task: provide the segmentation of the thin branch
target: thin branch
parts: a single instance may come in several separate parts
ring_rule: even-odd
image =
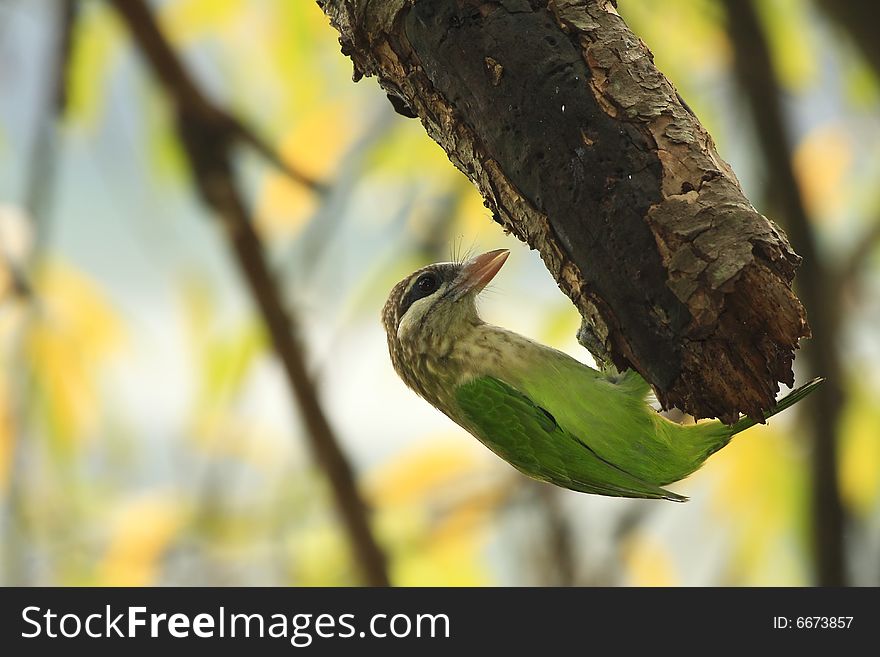
[[[367,509],[357,489],[351,466],[342,451],[317,396],[314,384],[308,373],[302,347],[298,339],[298,325],[292,313],[284,307],[276,281],[270,272],[261,238],[256,232],[233,173],[232,144],[242,136],[235,127],[238,123],[208,101],[194,81],[187,74],[181,62],[161,33],[150,10],[142,0],[113,0],[114,5],[128,27],[135,41],[177,108],[178,133],[188,157],[196,185],[203,200],[222,220],[235,255],[265,322],[286,373],[295,402],[300,410],[314,456],[328,477],[338,509],[365,580],[372,585],[388,586],[385,557],[370,530]]]
[[[543,585],[551,584],[558,586],[569,587],[576,585],[577,571],[577,563],[575,557],[574,538],[571,523],[563,506],[559,490],[555,488],[542,483],[537,483],[535,491],[538,497],[539,507],[546,524],[546,544],[545,548],[547,552]]]
[[[876,24],[880,24],[880,5],[874,0],[848,0],[844,2],[837,0],[818,0],[817,4],[832,21],[848,34],[873,70],[875,75],[880,77],[880,42],[877,38]],[[865,262],[871,255],[880,242],[880,221],[876,221],[859,242],[839,271],[836,280],[838,292],[856,278]]]
[[[864,235],[858,240],[857,244],[843,264],[838,274],[838,291],[845,287],[857,277],[867,261],[880,245],[880,220],[876,220],[872,226],[866,230]]]
[[[878,76],[880,76],[880,42],[877,38],[877,26],[880,22],[880,5],[874,0],[819,0],[818,4],[831,19],[850,34],[855,44],[861,51]]]
[[[50,65],[47,102],[37,121],[29,166],[29,172],[24,193],[24,206],[33,223],[34,245],[30,256],[29,271],[40,260],[43,251],[50,238],[53,193],[55,185],[57,162],[58,121],[66,113],[68,93],[68,64],[72,48],[74,27],[78,10],[77,0],[64,0],[59,4],[58,15],[57,39]]]
[[[274,149],[250,127],[242,123],[236,117],[229,117],[231,128],[237,137],[244,143],[250,146],[266,160],[293,181],[302,185],[321,195],[326,195],[329,190],[327,185],[305,174],[289,163],[283,160],[279,153]]]
[[[821,257],[791,161],[791,148],[786,136],[786,121],[780,98],[780,90],[768,44],[752,2],[743,0],[726,0],[728,28],[734,47],[735,73],[741,86],[758,133],[758,143],[770,174],[767,184],[771,202],[779,209],[793,246],[803,257],[797,280],[798,291],[805,304],[813,331],[813,338],[805,345],[808,357],[816,372],[828,378],[827,383],[803,409],[809,414],[809,425],[814,435],[814,449],[812,455],[813,481],[813,538],[818,584],[828,586],[845,584],[844,547],[845,513],[841,502],[837,477],[836,433],[842,407],[841,366],[836,347],[839,314],[831,300],[836,297],[829,288],[832,276]]]
[[[215,124],[227,140],[239,140],[255,149],[260,155],[295,182],[321,194],[325,193],[326,187],[300,171],[286,161],[259,136],[256,130],[231,115],[210,100],[187,72],[180,58],[168,45],[149,9],[142,1],[110,0],[129,24],[137,26],[138,41],[153,70],[179,109],[186,108],[187,112],[199,117],[203,121]]]

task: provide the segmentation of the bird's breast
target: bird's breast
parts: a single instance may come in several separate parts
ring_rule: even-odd
[[[455,388],[479,376],[492,376],[505,381],[512,370],[521,370],[530,350],[538,346],[523,336],[483,323],[457,335],[434,335],[431,340],[401,345],[401,358],[395,363],[402,378],[418,394],[447,414],[455,408]]]

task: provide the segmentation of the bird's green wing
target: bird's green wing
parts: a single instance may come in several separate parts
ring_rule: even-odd
[[[507,363],[501,379],[524,394],[536,405],[549,411],[563,430],[582,439],[598,455],[639,479],[660,486],[679,480],[696,470],[710,454],[727,442],[730,432],[705,425],[685,427],[668,421],[653,410],[645,399],[650,388],[637,372],[630,370],[622,373],[597,371],[562,353],[548,348],[530,351],[527,357]]]
[[[490,449],[526,475],[577,491],[620,497],[661,498],[677,501],[685,501],[683,497],[635,477],[597,454],[585,441],[586,436],[576,436],[564,430],[550,413],[513,387],[493,377],[483,376],[459,386],[456,391],[456,400],[460,408],[464,425]]]

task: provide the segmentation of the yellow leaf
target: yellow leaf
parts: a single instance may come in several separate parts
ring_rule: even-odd
[[[426,134],[422,126],[416,121],[397,121],[372,151],[366,164],[371,176],[391,178],[397,181],[401,178],[416,177],[420,179],[429,176],[437,188],[448,187],[450,181],[458,181],[461,174],[450,162],[444,150]]]
[[[163,29],[173,43],[185,45],[208,34],[220,33],[246,20],[250,12],[244,10],[244,0],[174,0],[163,4],[160,12],[159,19]]]
[[[102,406],[97,377],[101,367],[115,354],[122,341],[124,332],[121,321],[94,282],[81,272],[57,261],[49,264],[36,276],[35,284],[39,306],[25,339],[25,351],[28,363],[49,422],[52,437],[59,439],[62,446],[68,447],[89,433],[96,423]]]
[[[483,536],[472,534],[458,536],[453,539],[422,544],[422,549],[414,551],[393,561],[392,574],[393,582],[399,586],[485,586],[491,584],[486,565],[478,556],[484,541]]]
[[[416,504],[381,508],[376,528],[383,544],[390,555],[390,572],[393,584],[400,586],[473,586],[490,584],[482,551],[488,537],[489,524],[484,508],[471,504],[472,500],[464,500],[459,509],[455,509],[435,525],[426,505]]]
[[[378,524],[379,533],[392,555],[392,580],[399,585],[472,586],[490,584],[482,555],[493,513],[508,494],[508,488],[495,485],[487,476],[487,467],[478,450],[434,440],[405,452],[371,473],[367,487],[371,502],[379,509]]]
[[[846,131],[839,124],[826,124],[812,130],[798,145],[793,156],[793,164],[806,205],[811,216],[820,218],[834,216],[848,201],[848,192],[845,182],[853,162],[853,143]]]
[[[446,487],[453,486],[462,479],[472,474],[479,466],[478,456],[474,451],[443,441],[437,440],[416,447],[406,451],[371,473],[368,488],[372,501],[380,506],[420,503],[428,496]]]
[[[630,586],[661,587],[676,586],[680,580],[671,556],[663,546],[648,538],[638,536],[629,539],[622,547],[622,554]]]
[[[449,508],[445,515],[440,517],[430,532],[428,540],[429,544],[437,544],[449,541],[458,541],[468,537],[474,537],[480,535],[484,532],[493,512],[508,498],[510,491],[508,487],[496,485],[484,491],[474,491]]]
[[[876,509],[878,495],[880,495],[880,408],[876,405],[876,400],[862,390],[856,390],[850,397],[840,425],[840,463],[841,493],[846,505],[860,515],[866,516]]]
[[[353,134],[352,122],[348,108],[338,104],[323,106],[298,120],[281,142],[280,153],[282,158],[304,174],[316,180],[330,180],[342,156],[350,145]],[[317,207],[317,198],[312,191],[280,172],[273,171],[266,175],[258,204],[258,220],[261,228],[271,235],[295,236],[304,223]]]
[[[299,586],[341,586],[354,583],[358,574],[352,570],[351,556],[346,539],[336,524],[322,523],[309,525],[288,538],[288,547],[293,564],[294,583]]]
[[[98,566],[98,586],[146,586],[156,584],[161,567],[161,560],[181,527],[185,514],[177,497],[169,493],[155,492],[122,502],[112,525],[111,534],[107,550]]]

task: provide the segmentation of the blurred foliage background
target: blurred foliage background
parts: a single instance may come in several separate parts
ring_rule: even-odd
[[[318,190],[299,184],[245,148],[237,150],[236,170],[287,306],[298,316],[300,338],[319,400],[354,470],[394,585],[808,585],[820,582],[815,529],[840,533],[845,583],[880,585],[880,257],[880,77],[863,45],[821,0],[766,0],[755,4],[783,111],[790,163],[817,250],[815,265],[840,277],[840,285],[819,299],[837,318],[823,342],[835,351],[841,395],[833,421],[840,528],[825,525],[815,508],[815,454],[808,420],[800,407],[739,437],[676,490],[693,497],[687,505],[601,498],[560,491],[525,479],[405,388],[391,368],[377,316],[391,285],[416,267],[465,249],[511,248],[512,256],[482,307],[487,319],[588,359],[573,337],[580,319],[536,256],[493,224],[476,191],[415,122],[396,115],[373,79],[353,85],[350,65],[320,9],[309,0],[171,0],[150,3],[162,30],[198,84],[212,100],[258,131],[291,167],[322,184]],[[71,21],[61,0],[0,0],[0,582],[9,585],[349,585],[362,581],[324,475],[309,453],[300,416],[260,317],[231,254],[223,226],[199,200],[174,126],[173,109],[109,1],[81,0]],[[727,3],[720,0],[619,1],[619,10],[709,130],[755,205],[786,228],[785,209],[773,203],[782,172],[771,164],[735,64],[739,42],[731,34]],[[63,61],[64,103],[57,98],[58,61]],[[797,359],[798,381],[807,376],[805,359]],[[69,50],[58,42],[70,24]]]

